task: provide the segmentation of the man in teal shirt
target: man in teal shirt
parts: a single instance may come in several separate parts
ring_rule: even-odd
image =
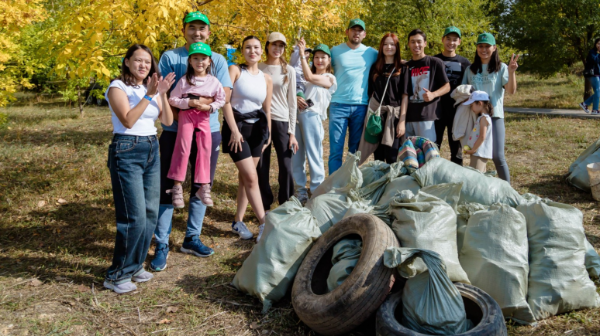
[[[342,164],[344,145],[346,134],[346,129],[349,128],[349,138],[348,145],[350,153],[354,153],[358,148],[360,140],[362,136],[363,126],[368,104],[368,77],[370,69],[377,57],[377,51],[361,43],[366,36],[365,23],[359,19],[352,19],[345,31],[349,41],[331,48],[332,64],[338,85],[337,91],[333,94],[329,112],[329,129],[330,141],[329,174],[334,173]]]

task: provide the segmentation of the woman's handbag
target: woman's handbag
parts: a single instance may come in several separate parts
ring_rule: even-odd
[[[367,123],[364,134],[364,138],[366,142],[373,144],[377,144],[380,142],[383,131],[383,124],[381,118],[380,113],[390,80],[395,70],[394,67],[388,78],[379,106],[376,111],[373,111],[369,105],[368,113],[369,117],[368,118]]]

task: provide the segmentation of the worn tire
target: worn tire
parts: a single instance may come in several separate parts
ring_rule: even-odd
[[[386,248],[399,246],[398,240],[389,226],[375,216],[366,214],[359,214],[349,217],[336,224],[319,238],[304,259],[297,273],[292,290],[292,302],[295,312],[304,323],[318,333],[325,335],[337,335],[349,332],[365,321],[369,316],[373,315],[389,293],[395,281],[395,269],[386,268],[383,263],[383,254]],[[354,270],[342,284],[333,291],[328,293],[326,279],[332,266],[331,261],[332,249],[335,244],[347,236],[359,236],[362,240],[362,250],[360,258]]]
[[[507,336],[507,330],[502,312],[499,306],[491,296],[482,290],[474,286],[460,283],[455,283],[465,303],[465,309],[467,313],[467,317],[474,323],[476,323],[475,327],[465,333],[458,334],[462,336]],[[402,291],[392,295],[382,304],[377,313],[376,322],[378,336],[425,336],[426,334],[419,333],[405,327],[396,320],[401,318],[401,307]]]

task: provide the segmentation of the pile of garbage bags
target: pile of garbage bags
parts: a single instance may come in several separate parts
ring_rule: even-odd
[[[425,289],[433,283],[445,290],[448,307],[456,307],[446,327],[457,333],[467,330],[467,322],[460,314],[462,302],[451,282],[470,284],[487,292],[499,305],[505,318],[521,324],[530,325],[551,316],[579,309],[600,307],[600,298],[590,277],[600,276],[600,257],[586,239],[581,211],[569,205],[558,203],[529,194],[521,195],[506,182],[467,167],[461,167],[443,158],[434,158],[412,173],[400,162],[389,165],[379,161],[369,162],[358,168],[360,153],[349,154],[343,166],[319,185],[304,208],[295,197],[268,214],[263,236],[232,280],[235,288],[261,299],[264,313],[291,288],[294,277],[305,255],[320,236],[347,216],[365,213],[377,216],[392,229],[402,247],[389,262],[392,267],[406,266],[413,274],[407,285],[414,290],[404,296],[404,309],[434,302],[436,293]],[[331,292],[349,276],[360,255],[361,247],[360,240],[344,239],[335,245],[331,262],[333,266],[327,279],[327,287]],[[436,319],[436,314],[413,316],[405,312],[404,322],[414,330],[425,333],[437,331],[434,323],[422,319]],[[440,274],[447,276],[448,282]]]

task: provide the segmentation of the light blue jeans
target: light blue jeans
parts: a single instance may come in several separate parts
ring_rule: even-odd
[[[310,111],[298,113],[295,134],[298,144],[298,150],[292,157],[292,175],[296,190],[306,191],[307,176],[305,166],[308,158],[309,171],[311,179],[310,184],[310,191],[313,192],[322,183],[325,178],[322,143],[324,139],[324,130],[320,114]]]
[[[600,99],[600,77],[591,77],[590,80],[593,90],[593,95],[592,95],[586,99],[584,103],[589,106],[593,104],[593,110],[597,110],[599,109]]]
[[[362,134],[365,116],[367,111],[367,105],[353,105],[337,103],[331,103],[329,111],[329,127],[330,145],[329,168],[329,176],[341,167],[342,163],[344,146],[347,128],[349,128],[349,136],[348,147],[350,153],[355,153],[358,148]]]
[[[207,207],[202,203],[200,199],[195,196],[191,196],[189,203],[187,227],[185,237],[199,236],[201,233],[204,219]],[[156,241],[163,244],[168,244],[170,235],[172,228],[172,220],[174,209],[172,204],[160,204],[158,214],[158,220],[156,229],[154,233]]]

